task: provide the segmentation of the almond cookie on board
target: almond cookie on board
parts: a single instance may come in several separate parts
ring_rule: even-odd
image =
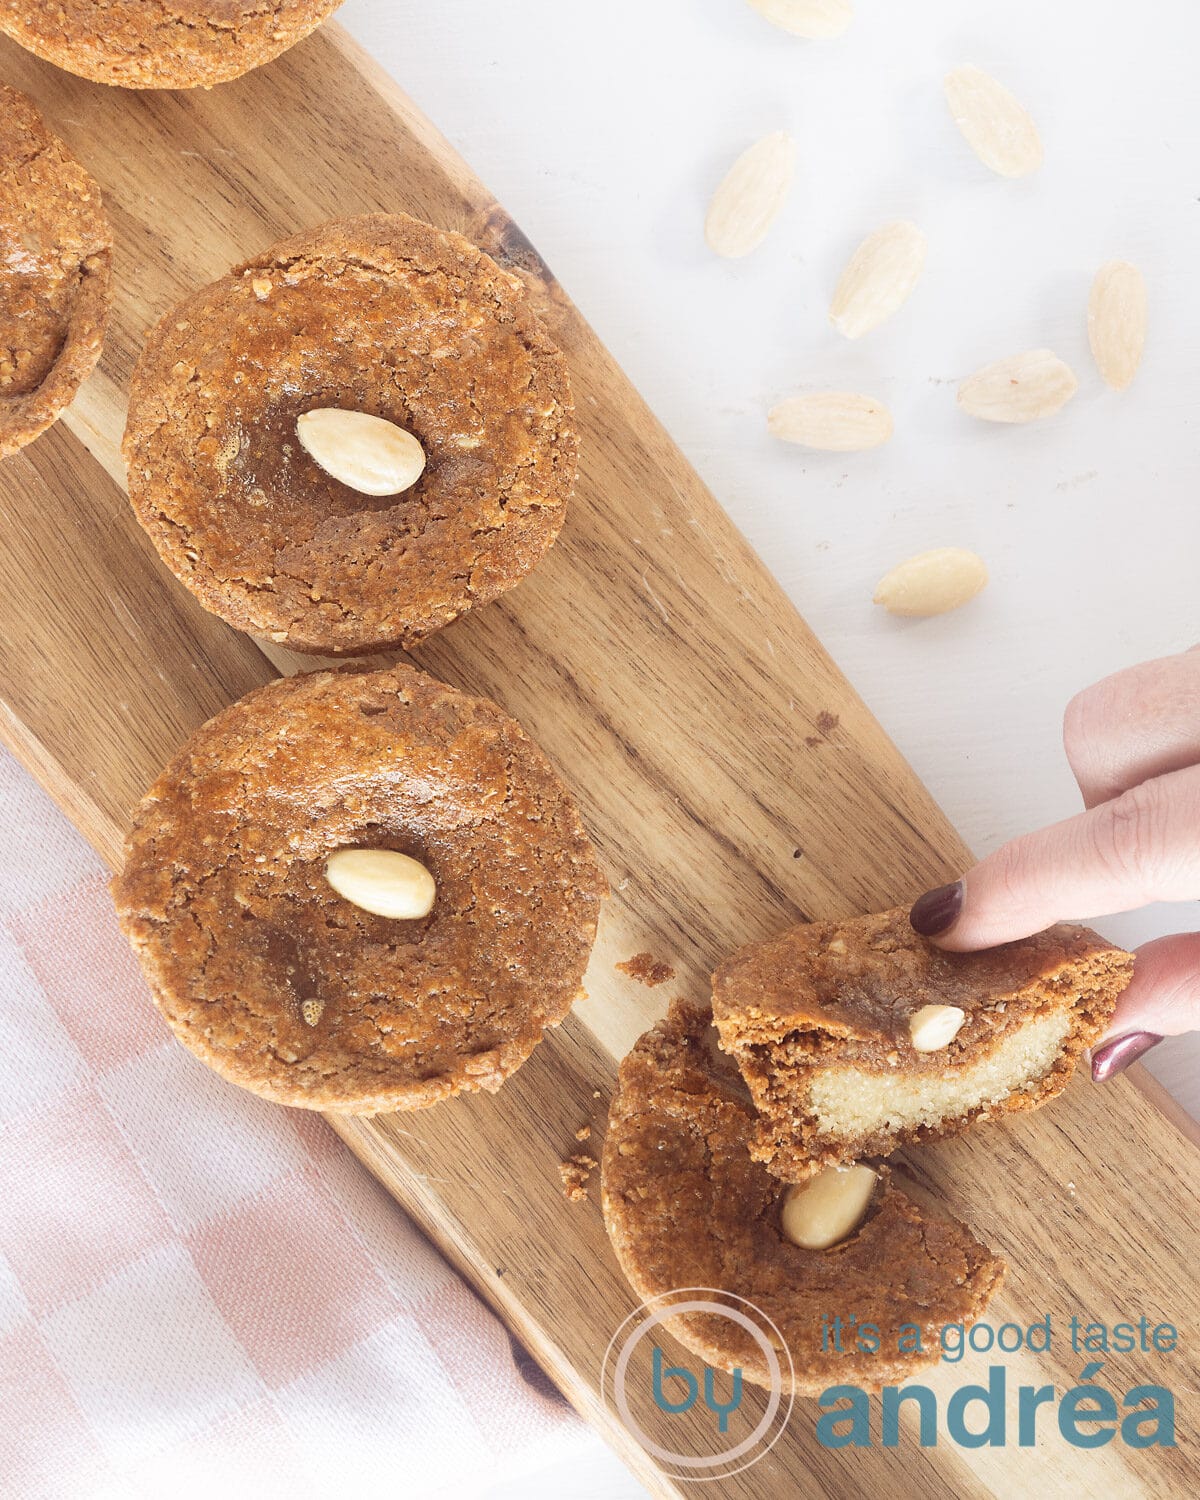
[[[637,1296],[645,1301],[680,1288],[709,1288],[743,1297],[773,1321],[791,1354],[794,1392],[813,1396],[843,1380],[870,1389],[903,1381],[913,1370],[938,1358],[940,1327],[976,1320],[1001,1282],[1006,1267],[962,1225],[921,1208],[892,1185],[884,1168],[858,1227],[827,1249],[804,1249],[783,1232],[785,1189],[750,1154],[756,1119],[736,1071],[716,1050],[708,1013],[676,1001],[667,1018],[645,1034],[621,1064],[603,1152],[602,1199],[605,1224],[622,1268]],[[717,1369],[741,1369],[746,1380],[769,1386],[768,1366],[756,1341],[725,1317],[697,1313],[671,1319],[666,1326],[688,1347]],[[840,1351],[822,1336],[824,1318],[849,1313],[878,1327],[882,1344],[877,1354],[863,1353],[849,1340]],[[923,1354],[899,1351],[901,1328],[908,1323],[922,1328]]]
[[[184,0],[27,0],[0,0],[0,28],[30,51],[62,69],[95,82],[137,89],[183,89],[228,81],[276,57],[309,34],[337,8],[340,0]]]
[[[0,458],[13,454],[50,426],[70,403],[99,358],[111,300],[112,234],[97,185],[44,123],[34,104],[19,92],[0,83]]]
[[[1062,924],[1022,941],[975,953],[947,953],[913,932],[905,907],[840,923],[808,922],[733,954],[714,975],[713,1009],[722,1047],[736,1060],[760,1115],[751,1151],[780,1178],[800,1182],[824,1165],[892,1152],[899,1145],[959,1132],[974,1122],[1037,1107],[1062,1092],[1082,1051],[1100,1038],[1132,973],[1133,957],[1084,927]]]
[[[183,301],[152,330],[134,373],[124,447],[131,503],[167,565],[206,607],[235,626],[301,651],[340,655],[417,642],[475,605],[489,602],[521,580],[551,546],[561,528],[576,475],[577,444],[566,364],[536,314],[524,285],[464,238],[402,215],[373,215],[332,223],[284,242]]]
[[[578,998],[606,886],[572,798],[538,747],[496,704],[464,694],[407,666],[374,672],[321,672],[273,682],[230,706],[196,732],[137,808],[113,891],[119,917],[164,1016],[180,1040],[223,1077],[281,1103],[350,1113],[419,1108],[466,1090],[496,1091]]]

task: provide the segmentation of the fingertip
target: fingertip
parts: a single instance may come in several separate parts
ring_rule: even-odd
[[[965,881],[961,879],[933,889],[925,893],[915,901],[909,912],[910,925],[920,936],[934,940],[944,937],[958,920],[962,912],[965,896]]]
[[[1120,1074],[1161,1042],[1163,1037],[1152,1032],[1133,1031],[1109,1040],[1093,1051],[1091,1058],[1091,1069],[1093,1082],[1103,1083]]]
[[[1133,972],[1129,985],[1118,998],[1112,1019],[1100,1046],[1134,1033],[1170,1037],[1200,1027],[1200,932],[1167,935],[1151,940],[1135,950]]]

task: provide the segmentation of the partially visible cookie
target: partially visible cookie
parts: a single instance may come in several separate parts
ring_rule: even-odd
[[[135,810],[122,873],[112,884],[117,911],[163,1014],[180,1040],[225,1078],[282,1103],[352,1113],[423,1107],[467,1089],[496,1091],[578,998],[606,886],[573,800],[540,750],[497,704],[469,696],[406,666],[375,672],[324,672],[279,680],[249,694],[198,730]],[[385,866],[423,867],[428,890],[419,914],[381,914],[378,884],[329,863],[349,850],[386,851]]]
[[[938,1358],[940,1327],[977,1319],[1003,1277],[1005,1266],[962,1225],[922,1209],[891,1185],[883,1168],[879,1188],[858,1230],[828,1250],[804,1250],[786,1238],[780,1226],[784,1188],[749,1153],[755,1130],[754,1112],[732,1065],[715,1053],[708,1013],[676,1002],[666,1019],[642,1037],[621,1065],[603,1153],[603,1211],[611,1242],[635,1292],[643,1301],[680,1288],[712,1288],[745,1298],[773,1321],[791,1352],[796,1393],[814,1395],[843,1380],[870,1389],[902,1381],[916,1368]],[[766,1386],[770,1380],[762,1352],[750,1336],[717,1315],[684,1315],[668,1325],[681,1341],[717,1369],[742,1368],[745,1378]],[[823,1319],[850,1313],[881,1332],[880,1352],[864,1355],[848,1340],[843,1351],[823,1346]],[[897,1348],[901,1326],[910,1323],[922,1328],[923,1355],[901,1353]]]
[[[575,481],[577,445],[566,363],[540,321],[523,284],[464,238],[402,215],[372,215],[332,223],[285,241],[180,303],[151,331],[133,377],[125,445],[131,503],[167,565],[207,608],[240,628],[302,651],[340,655],[417,642],[468,609],[495,598],[527,575],[558,536]],[[299,438],[298,421],[330,410],[381,418],[415,437],[426,455],[422,473],[402,494],[361,493],[317,460]]]
[[[110,305],[112,234],[97,185],[47,127],[32,102],[18,91],[0,83],[0,459],[13,454],[51,425],[67,406],[98,360]]]
[[[30,51],[68,72],[100,83],[132,88],[181,89],[212,85],[233,79],[279,55],[309,34],[336,9],[342,0],[65,0],[0,0],[0,28]]]
[[[1030,939],[975,953],[947,953],[913,932],[906,907],[838,923],[808,922],[735,953],[714,974],[713,1011],[722,1046],[736,1060],[761,1116],[751,1150],[780,1178],[801,1181],[824,1165],[888,1153],[905,1143],[956,1133],[976,1121],[1037,1107],[1062,1092],[1081,1052],[1100,1038],[1132,973],[1133,957],[1082,926],[1058,925]]]

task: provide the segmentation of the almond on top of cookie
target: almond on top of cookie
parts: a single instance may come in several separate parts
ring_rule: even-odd
[[[149,334],[133,375],[124,445],[131,505],[166,565],[205,607],[234,626],[300,652],[346,656],[398,645],[408,647],[521,582],[557,540],[576,481],[578,441],[567,365],[521,280],[463,237],[401,214],[372,214],[327,223],[275,245],[170,309]]]
[[[194,734],[134,811],[122,872],[112,883],[118,915],[162,1013],[180,1041],[226,1079],[282,1104],[348,1113],[422,1108],[464,1091],[496,1091],[578,999],[607,885],[573,798],[543,753],[500,707],[400,664],[387,670],[316,672],[270,682],[222,711]]]

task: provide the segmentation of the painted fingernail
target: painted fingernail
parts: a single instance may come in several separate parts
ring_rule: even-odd
[[[922,895],[913,905],[910,912],[910,924],[917,933],[926,937],[934,937],[945,933],[955,922],[961,913],[965,892],[965,882],[959,881],[936,888]]]
[[[1163,1040],[1161,1035],[1139,1031],[1128,1033],[1107,1042],[1093,1051],[1091,1062],[1093,1080],[1099,1084],[1118,1075]]]

